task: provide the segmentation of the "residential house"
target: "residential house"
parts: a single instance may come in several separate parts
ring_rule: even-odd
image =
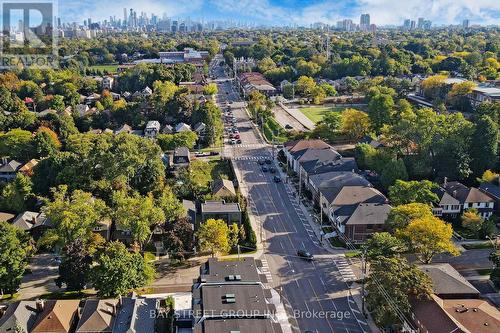
[[[19,301],[9,304],[5,312],[0,317],[0,332],[9,333],[7,332],[15,333],[16,329],[20,328],[22,332],[30,332],[36,320],[38,314],[37,305],[37,301]]]
[[[165,125],[161,131],[162,134],[173,134],[174,132],[174,130],[172,126],[167,124],[168,125]]]
[[[93,232],[100,235],[101,236],[106,240],[110,240],[111,235],[112,223],[111,219],[107,218],[105,218],[101,220],[93,227]]]
[[[36,307],[41,310],[30,332],[31,333],[69,333],[73,331],[78,320],[78,311],[80,300],[39,300]]]
[[[214,197],[235,197],[236,195],[236,190],[235,190],[233,182],[229,180],[223,179],[218,179],[213,182],[211,188],[211,192]]]
[[[478,299],[442,299],[435,295],[431,295],[431,300],[412,300],[412,318],[420,332],[427,333],[471,333],[500,332],[500,312],[486,301]]]
[[[101,99],[101,95],[96,93],[93,93],[86,97],[85,96],[84,102],[89,105],[94,103],[100,100]]]
[[[76,329],[76,333],[112,333],[114,325],[116,320],[119,300],[113,299],[87,299],[81,312],[80,319]]]
[[[196,206],[194,202],[195,201],[185,200],[186,199],[182,200],[182,204],[186,212],[187,217],[193,225],[194,224],[196,223]]]
[[[34,167],[38,164],[38,160],[34,159],[32,159],[25,164],[19,169],[19,172],[25,175],[26,176],[30,177],[33,175],[33,171]]]
[[[113,333],[124,333],[157,332],[156,327],[156,320],[159,307],[159,299],[155,298],[144,298],[134,294],[130,297],[120,298],[118,302],[118,311],[114,326],[113,327]]]
[[[190,161],[190,153],[188,148],[186,147],[179,147],[174,150],[173,157],[172,161],[175,167],[180,167],[189,165]]]
[[[132,244],[132,233],[130,229],[124,227],[117,223],[114,223],[112,229],[112,236],[113,240],[116,240],[122,242],[126,244]]]
[[[358,142],[361,144],[367,144],[376,149],[382,148],[386,146],[381,142],[380,141],[369,136],[365,136]]]
[[[7,159],[3,157],[0,166],[0,180],[8,181],[13,179],[15,178],[17,173],[20,169],[22,167],[22,163],[18,162],[19,161],[13,160],[7,161]]]
[[[160,132],[161,126],[159,122],[157,121],[148,121],[148,122],[146,125],[144,132],[144,136],[150,138],[156,138],[156,137]]]
[[[459,200],[454,197],[447,192],[442,188],[440,187],[432,191],[438,196],[438,202],[435,203],[432,209],[433,213],[436,217],[439,217],[447,219],[451,219],[455,218],[460,215],[462,209],[462,205]]]
[[[213,258],[200,267],[200,276],[193,285],[192,292],[192,310],[193,316],[192,320],[194,333],[246,332],[283,333],[283,331],[277,316],[277,306],[280,301],[279,295],[270,289],[266,289],[263,284],[268,281],[262,271],[262,263],[252,258],[245,258],[240,261],[225,261],[221,262]],[[244,315],[240,315],[244,309]]]
[[[241,226],[242,218],[242,214],[240,206],[238,203],[227,203],[224,201],[207,201],[201,204],[201,215],[203,223],[209,219],[221,219],[225,221],[228,225],[235,223]]]
[[[33,212],[29,211],[24,212],[19,214],[13,219],[11,224],[24,231],[28,232],[32,235],[34,239],[38,239],[43,235],[46,230],[53,228],[52,224],[49,219],[47,219],[44,213]]]
[[[299,140],[291,141],[284,143],[283,151],[287,160],[289,168],[298,174],[299,168],[298,159],[309,149],[328,149],[332,147],[322,140],[316,139],[310,140]]]
[[[472,333],[495,332],[500,330],[500,312],[486,301],[479,299],[481,293],[451,266],[447,263],[440,263],[436,264],[420,265],[418,267],[432,279],[433,293],[430,299],[419,299],[411,298],[410,301],[412,308],[412,318],[420,332],[444,333],[455,332]]]
[[[500,101],[500,88],[496,87],[486,86],[478,86],[472,89],[474,90],[468,96],[472,106],[476,107],[484,102],[493,102]]]
[[[445,182],[442,187],[446,192],[459,201],[462,206],[462,211],[466,211],[470,209],[477,209],[481,217],[485,219],[489,218],[493,213],[495,200],[477,188],[471,187],[470,188],[464,185],[459,182]]]
[[[384,203],[361,203],[356,206],[353,212],[344,223],[345,229],[344,235],[353,243],[363,243],[375,233],[384,231],[385,227],[385,223],[392,207]]]
[[[188,132],[190,132],[191,131],[191,127],[188,125],[184,123],[180,123],[175,126],[175,133]]]
[[[480,297],[480,292],[465,278],[454,268],[449,263],[434,263],[436,264],[419,265],[418,268],[428,275],[432,281],[434,294],[442,299],[474,299]]]
[[[334,171],[310,176],[308,187],[312,194],[313,201],[319,204],[321,200],[323,204],[324,209],[330,206],[331,203],[342,189],[345,186],[351,186],[372,187],[372,184],[362,176],[353,172],[340,172]]]
[[[144,98],[150,98],[148,97],[152,96],[153,92],[151,88],[147,87],[145,87],[141,92],[141,96]]]
[[[236,82],[240,91],[243,95],[245,97],[249,96],[253,91],[257,91],[269,97],[274,95],[277,93],[277,89],[260,73],[254,72],[245,72],[237,75]]]
[[[78,116],[83,117],[89,112],[90,108],[88,104],[79,104],[75,106],[75,111]]]
[[[113,77],[109,76],[105,76],[107,77],[104,77],[101,83],[103,91],[104,90],[113,90],[114,84],[115,81]]]
[[[495,208],[496,212],[500,212],[500,186],[496,184],[492,183],[481,183],[479,187],[480,190],[487,195],[495,200]]]
[[[206,129],[206,125],[202,122],[198,122],[194,127],[193,129],[198,135],[199,138],[204,137]]]
[[[114,131],[114,134],[117,135],[123,133],[131,134],[133,131],[132,127],[126,124],[121,125],[119,128]]]

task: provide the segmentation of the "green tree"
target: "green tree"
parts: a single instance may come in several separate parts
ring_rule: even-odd
[[[91,238],[93,228],[107,215],[107,209],[105,203],[101,200],[93,197],[91,193],[85,192],[80,190],[76,190],[70,193],[66,185],[62,185],[52,191],[53,200],[46,203],[42,210],[54,226],[58,242],[62,245],[70,244],[76,240],[80,239],[86,242]]]
[[[203,89],[203,93],[206,95],[214,96],[215,95],[218,93],[218,89],[217,84],[213,83],[208,83]]]
[[[173,223],[177,220],[184,216],[185,216],[186,212],[184,207],[182,204],[172,191],[170,187],[166,186],[161,190],[155,201],[157,206],[163,211],[165,218],[166,223]]]
[[[366,242],[365,247],[368,260],[372,261],[383,258],[389,258],[394,257],[402,253],[406,250],[405,243],[400,239],[394,236],[387,232],[382,232],[378,233],[374,233],[372,237]]]
[[[33,196],[32,189],[32,183],[30,178],[21,173],[17,173],[15,179],[7,184],[1,191],[0,204],[1,209],[4,210],[16,213],[20,213],[26,211],[28,207],[28,200]]]
[[[431,263],[434,256],[437,254],[446,252],[456,256],[459,253],[452,240],[453,230],[451,226],[438,218],[434,217],[423,217],[412,220],[404,229],[398,231],[398,235],[409,242],[410,249],[416,253],[420,261],[426,264]]]
[[[49,107],[54,110],[61,112],[64,111],[65,107],[66,107],[64,101],[64,97],[60,95],[53,95],[49,102]]]
[[[404,164],[403,160],[399,159],[395,160],[393,158],[382,170],[380,180],[383,186],[387,189],[392,185],[398,180],[407,180],[408,176],[405,164]]]
[[[19,129],[14,129],[4,133],[0,133],[0,156],[10,156],[11,158],[18,159],[22,161],[27,161],[32,157],[33,153],[32,134],[31,132]]]
[[[61,146],[61,144],[58,139],[57,134],[48,128],[41,126],[33,138],[33,143],[35,153],[38,158],[46,157],[54,154],[58,151]]]
[[[196,234],[201,251],[210,251],[213,257],[218,254],[224,254],[228,253],[231,247],[229,236],[230,231],[225,221],[221,220],[210,219],[201,224]]]
[[[193,225],[189,219],[184,217],[170,223],[167,223],[165,227],[165,231],[163,235],[163,243],[166,250],[175,258],[182,260],[186,258],[193,251],[194,245],[194,238]]]
[[[29,243],[27,234],[23,231],[13,226],[6,222],[0,222],[0,289],[2,293],[9,293],[13,295],[19,287],[28,262],[28,257],[31,255],[32,249]]]
[[[416,266],[408,263],[406,259],[397,257],[391,258],[382,258],[373,262],[371,266],[371,273],[366,284],[366,289],[368,293],[366,300],[372,316],[375,322],[381,327],[390,327],[397,324],[401,324],[398,317],[393,308],[395,306],[404,314],[408,317],[411,311],[410,297],[415,297],[419,299],[428,299],[432,293],[432,282],[428,276]],[[391,306],[387,301],[388,296],[391,300]]]
[[[390,124],[395,104],[393,99],[391,95],[385,94],[377,94],[370,99],[368,106],[368,114],[375,130],[378,131],[386,124]]]
[[[152,195],[144,197],[138,196],[140,195],[128,196],[122,192],[116,192],[113,196],[114,206],[115,204],[113,216],[114,220],[120,227],[131,231],[132,237],[141,247],[147,242],[148,242],[152,233],[152,227],[165,223],[165,215],[162,209],[157,206]]]
[[[96,258],[96,262],[91,272],[91,278],[94,288],[97,290],[100,297],[114,297],[127,294],[132,289],[142,287],[150,283],[154,279],[155,271],[153,265],[145,260],[140,253],[130,253],[122,242],[110,242],[102,253]]]
[[[427,180],[419,181],[410,181],[396,180],[395,184],[389,187],[389,198],[392,204],[397,206],[402,205],[413,203],[422,203],[430,205],[438,201],[438,197],[433,191],[437,189],[438,185]]]
[[[186,147],[189,149],[193,149],[198,139],[197,133],[191,131],[182,132],[173,134],[158,134],[157,139],[158,144],[164,152],[174,150],[179,147]]]
[[[66,246],[63,251],[62,260],[59,266],[59,275],[56,280],[56,284],[60,289],[64,283],[68,291],[81,291],[85,288],[88,281],[92,263],[92,259],[87,246],[82,239],[77,239]]]
[[[471,162],[471,168],[475,176],[481,175],[485,170],[493,168],[496,164],[497,160],[498,147],[499,131],[498,126],[489,116],[483,116],[476,120],[474,132],[471,140],[473,143],[470,148]]]

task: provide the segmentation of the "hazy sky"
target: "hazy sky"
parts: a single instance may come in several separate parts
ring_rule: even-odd
[[[143,1],[121,0],[59,0],[59,12],[63,22],[74,21],[83,22],[87,17],[91,17],[95,20],[104,19],[114,14],[117,18],[123,18],[123,8],[133,8],[139,13],[143,11],[149,14],[154,13],[161,17],[165,12],[169,17],[185,17],[211,19],[239,19],[269,25],[297,24],[304,25],[316,22],[333,23],[342,18],[351,18],[359,23],[359,15],[364,12],[371,14],[371,22],[379,25],[390,24],[401,25],[405,18],[415,19],[422,17],[432,20],[434,24],[454,24],[459,23],[465,18],[469,18],[472,24],[500,24],[500,0],[309,0],[186,0],[147,0]]]

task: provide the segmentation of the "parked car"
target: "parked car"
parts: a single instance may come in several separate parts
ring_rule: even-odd
[[[268,172],[268,170],[267,166],[263,165],[265,166],[262,166],[262,171],[264,172]]]
[[[281,183],[281,178],[278,176],[274,176],[274,178],[273,179],[275,183]]]
[[[230,142],[231,146],[232,145],[236,144],[236,140],[235,139],[231,139]]]
[[[297,256],[301,258],[306,260],[311,261],[314,259],[313,255],[305,250],[298,250],[297,252]]]
[[[265,162],[265,163],[269,165],[273,163],[272,162],[270,159],[266,159]]]
[[[241,138],[240,140],[239,138],[237,141],[237,144],[241,144],[242,142]]]
[[[276,174],[276,169],[274,167],[270,167],[269,170],[270,172],[274,174],[275,172]]]
[[[262,159],[258,161],[259,166],[260,165],[264,165],[265,164],[265,160]]]

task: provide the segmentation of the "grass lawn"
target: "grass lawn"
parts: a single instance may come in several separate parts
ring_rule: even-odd
[[[113,64],[109,65],[96,65],[88,67],[88,68],[92,70],[96,70],[103,71],[109,73],[116,73],[117,71],[118,65],[116,64]]]
[[[300,108],[299,110],[312,121],[315,123],[319,123],[328,112],[341,112],[346,109],[344,108],[346,107],[308,107],[304,108]]]
[[[273,137],[273,132],[274,134],[274,140],[279,144],[281,144],[287,141],[288,141],[287,133],[283,127],[273,118],[271,117],[270,116],[264,124],[264,135],[269,142],[271,142]]]

